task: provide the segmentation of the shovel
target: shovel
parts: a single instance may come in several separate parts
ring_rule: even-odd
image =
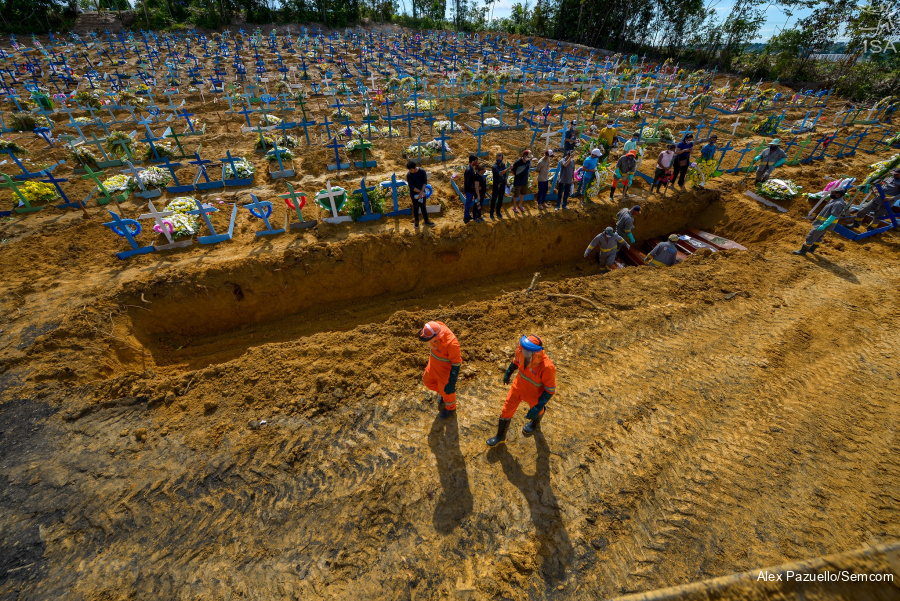
[[[749,178],[750,173],[754,171],[752,163],[747,171],[745,175],[741,180],[738,185],[738,191],[743,192],[748,188],[746,183],[748,176]]]

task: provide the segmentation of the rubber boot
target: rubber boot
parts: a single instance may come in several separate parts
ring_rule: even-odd
[[[449,418],[455,414],[455,409],[456,408],[452,409],[443,408],[440,413],[439,416],[440,418],[445,419]]]
[[[880,221],[875,219],[874,218],[868,227],[867,225],[867,231],[871,231],[880,227],[883,227],[884,224]]]
[[[600,272],[600,275],[606,274],[610,272],[611,271],[609,267],[605,265],[603,265]]]
[[[845,226],[849,229],[855,229],[861,226],[862,224],[862,220],[860,219],[855,219],[852,224]]]
[[[511,420],[509,419],[499,418],[498,429],[496,436],[487,440],[487,445],[493,447],[500,443],[505,442],[507,432],[509,428]]]
[[[522,433],[525,435],[530,435],[539,429],[540,423],[544,414],[543,413],[536,418],[537,419],[532,420],[526,424],[523,428]]]
[[[792,254],[797,255],[805,255],[810,249],[809,245],[803,244],[801,248],[801,249],[793,251]]]
[[[814,243],[816,244],[811,245],[808,250],[809,253],[815,253],[819,245],[819,243]]]

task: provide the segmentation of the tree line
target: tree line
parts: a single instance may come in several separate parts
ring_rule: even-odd
[[[219,28],[233,25],[236,20],[250,24],[315,23],[334,29],[366,22],[392,23],[419,29],[449,29],[468,32],[494,31],[566,41],[620,53],[645,55],[654,59],[670,58],[685,65],[738,73],[748,77],[775,80],[800,87],[833,88],[841,95],[860,100],[900,94],[900,0],[871,0],[864,6],[853,0],[645,0],[527,0],[513,4],[509,17],[494,17],[495,0],[130,0],[137,15],[137,26],[159,30],[175,27]],[[20,34],[64,31],[73,22],[78,10],[118,10],[132,8],[128,0],[0,0],[0,20],[5,31]],[[752,43],[760,39],[768,12],[777,7],[789,17],[762,46]],[[844,52],[837,60],[823,61],[816,57],[841,41]],[[795,20],[791,15],[803,9],[808,16]]]

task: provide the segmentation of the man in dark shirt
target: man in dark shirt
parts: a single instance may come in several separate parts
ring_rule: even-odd
[[[694,144],[693,140],[694,138],[693,134],[688,133],[676,147],[674,163],[674,170],[672,178],[673,183],[677,178],[679,187],[684,189],[685,180],[690,164],[691,157],[690,155]]]
[[[502,207],[507,181],[507,173],[511,167],[504,161],[504,155],[501,153],[497,153],[496,162],[491,166],[492,174],[492,192],[490,202],[490,215],[493,220],[496,211],[497,218],[502,219]]]
[[[571,120],[569,128],[565,133],[564,140],[564,153],[568,153],[570,150],[574,150],[576,145],[577,136],[576,127],[576,120]]]
[[[418,167],[415,161],[410,160],[407,164],[408,173],[407,176],[407,182],[412,202],[412,210],[414,218],[414,227],[419,229],[419,212],[421,212],[426,226],[434,226],[433,222],[428,219],[425,201],[425,192],[427,181],[427,175],[426,171]]]
[[[531,168],[531,151],[526,149],[523,153],[521,158],[514,163],[511,169],[513,174],[513,203],[514,213],[524,212],[524,197],[528,191],[528,179]]]
[[[469,154],[469,163],[464,173],[464,183],[463,192],[465,196],[464,211],[464,223],[468,223],[471,219],[470,214],[474,201],[475,192],[474,181],[476,176],[475,167],[479,158],[474,154]]]

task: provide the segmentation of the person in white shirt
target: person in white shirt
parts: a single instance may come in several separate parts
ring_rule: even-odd
[[[655,185],[657,194],[663,185],[668,186],[669,181],[672,171],[672,166],[675,155],[676,144],[670,143],[667,149],[659,154],[656,167],[653,181],[651,184],[651,192]]]

